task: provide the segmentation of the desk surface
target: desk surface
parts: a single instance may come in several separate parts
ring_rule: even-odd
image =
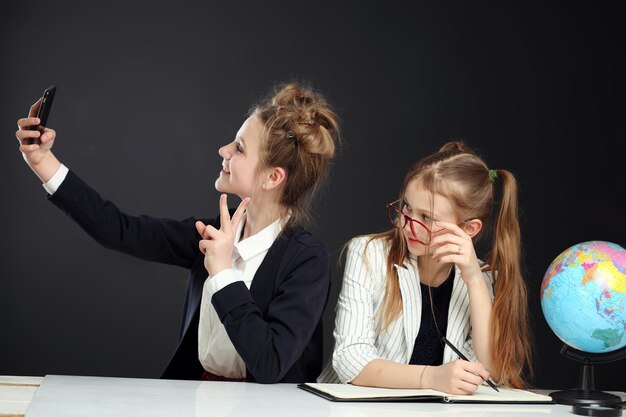
[[[26,417],[112,416],[121,417],[197,416],[226,417],[250,416],[263,417],[313,417],[326,416],[377,417],[382,415],[415,417],[417,410],[420,416],[438,416],[462,414],[466,416],[503,416],[511,417],[548,415],[571,417],[571,407],[562,405],[454,404],[432,403],[337,403],[329,401],[297,388],[295,384],[280,384],[266,385],[251,383],[184,381],[149,379],[91,377],[50,375],[45,377],[29,406]]]

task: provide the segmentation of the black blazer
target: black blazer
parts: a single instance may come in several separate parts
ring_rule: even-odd
[[[247,365],[247,380],[265,383],[282,382],[297,383],[315,380],[321,371],[323,348],[322,316],[328,297],[330,285],[330,256],[323,244],[302,229],[285,229],[272,245],[254,277],[250,290],[241,282],[232,283],[213,295],[212,302],[235,348]],[[196,218],[177,220],[128,215],[103,198],[70,170],[62,185],[49,199],[73,219],[91,236],[104,246],[142,259],[181,266],[190,270],[184,308],[179,344],[162,376],[169,379],[199,379],[203,370],[198,358],[198,329],[200,304],[203,286],[208,275],[203,263],[204,257],[198,249],[199,236],[195,227]],[[219,228],[219,218],[202,222]]]

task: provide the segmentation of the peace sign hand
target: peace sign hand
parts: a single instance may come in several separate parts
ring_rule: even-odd
[[[200,221],[195,222],[196,229],[202,238],[199,242],[199,249],[205,255],[204,264],[210,276],[214,276],[225,269],[231,268],[232,264],[232,252],[236,236],[235,235],[240,221],[250,201],[249,197],[244,198],[231,218],[228,210],[226,193],[220,196],[220,230],[210,225],[206,225]]]

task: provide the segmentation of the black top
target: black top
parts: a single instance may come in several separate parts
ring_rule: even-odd
[[[323,347],[322,317],[330,287],[330,256],[323,244],[301,228],[283,231],[270,248],[253,279],[250,289],[241,281],[230,284],[213,295],[212,302],[235,348],[246,364],[247,369],[246,380],[264,383],[279,382],[297,383],[314,381],[321,371]],[[195,228],[195,219],[176,220],[126,214],[109,201],[104,199],[70,170],[66,178],[49,200],[64,211],[98,242],[104,246],[142,259],[180,266],[189,269],[189,276],[179,345],[162,376],[168,379],[200,379],[203,370],[198,358],[198,320],[203,286],[208,274],[203,264],[204,258],[198,247],[199,236]],[[220,217],[203,221],[219,228]]]
[[[443,361],[444,346],[440,338],[446,334],[448,318],[448,313],[451,297],[454,279],[454,268],[452,268],[448,277],[439,287],[430,287],[420,282],[422,298],[421,322],[419,331],[415,341],[413,352],[409,364],[431,365],[441,365]],[[434,319],[431,309],[431,294],[434,313]]]

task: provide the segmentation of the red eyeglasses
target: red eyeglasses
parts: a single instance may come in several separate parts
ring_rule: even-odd
[[[412,218],[401,210],[400,207],[402,203],[402,200],[398,200],[386,205],[389,219],[393,226],[402,229],[406,226],[407,222],[408,223],[414,239],[420,243],[426,245],[430,243],[433,233],[428,226],[421,222]]]

